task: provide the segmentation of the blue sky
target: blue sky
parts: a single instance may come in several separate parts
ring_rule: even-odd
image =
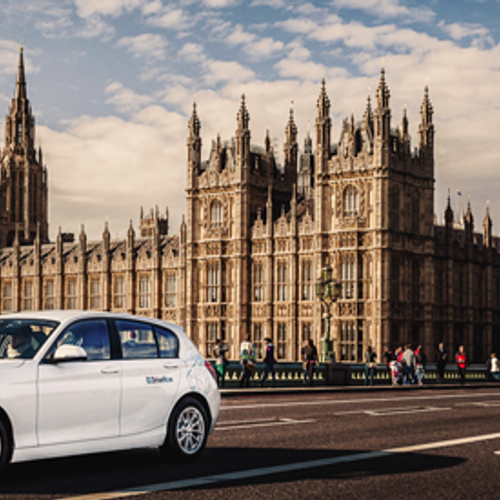
[[[211,141],[219,131],[224,140],[233,137],[241,92],[246,93],[251,119],[252,143],[263,144],[266,127],[270,130],[280,157],[288,113],[292,100],[301,144],[309,123],[315,118],[319,81],[325,76],[333,114],[333,140],[338,141],[342,119],[352,113],[360,120],[369,94],[373,96],[383,64],[391,94],[393,127],[399,124],[406,104],[413,138],[417,138],[418,112],[425,85],[429,85],[436,127],[436,215],[440,222],[448,190],[463,192],[462,200],[452,197],[458,212],[470,194],[478,231],[484,216],[486,200],[490,199],[495,235],[500,224],[500,140],[500,52],[498,24],[500,5],[499,1],[459,0],[452,1],[336,0],[310,2],[277,0],[3,0],[0,4],[0,103],[5,113],[13,95],[20,40],[24,42],[29,94],[38,125],[37,133],[49,171],[51,238],[61,225],[63,231],[77,232],[83,222],[91,238],[99,238],[106,218],[114,235],[124,235],[131,217],[137,225],[140,206],[170,208],[172,231],[177,232],[184,208],[187,121],[194,99],[202,122],[203,156],[207,157]],[[2,144],[4,121],[0,131]]]

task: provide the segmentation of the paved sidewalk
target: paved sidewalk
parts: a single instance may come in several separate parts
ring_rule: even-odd
[[[241,388],[221,389],[220,391],[222,398],[227,398],[239,396],[260,395],[268,396],[307,393],[364,393],[390,391],[434,390],[454,390],[465,389],[469,390],[482,389],[500,389],[500,384],[484,382],[460,385],[456,384],[443,384],[411,385],[395,386],[389,385],[385,386],[381,385],[367,386],[320,386],[306,387],[302,386],[292,387],[257,387]]]

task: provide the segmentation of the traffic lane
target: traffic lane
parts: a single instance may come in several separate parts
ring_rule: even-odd
[[[253,498],[261,500],[280,498],[292,499],[317,498],[340,499],[407,500],[429,498],[444,498],[454,500],[467,500],[479,498],[500,498],[498,482],[500,470],[500,457],[493,453],[500,448],[500,440],[435,450],[431,453],[404,453],[388,457],[324,467],[270,476],[213,484],[208,486],[137,496],[138,500],[168,499],[173,500],[219,500],[239,498]]]
[[[0,494],[3,498],[49,498],[120,489],[220,473],[310,460],[316,458],[333,457],[367,451],[384,449],[399,444],[422,442],[426,439],[456,437],[461,424],[466,427],[468,435],[497,431],[494,424],[498,421],[498,407],[486,408],[473,407],[466,409],[464,414],[442,421],[436,420],[435,415],[373,417],[363,414],[331,418],[331,406],[316,406],[316,422],[309,424],[292,424],[254,429],[218,431],[209,439],[208,450],[196,465],[176,464],[163,465],[156,450],[143,450],[65,459],[60,459],[13,465],[0,485]],[[267,418],[262,412],[271,408],[259,408],[258,412],[251,412],[252,417]],[[318,407],[325,413],[319,419]],[[305,416],[299,412],[299,418]]]
[[[309,403],[322,403],[299,406],[289,399],[284,407],[280,405],[284,402],[275,399],[267,404],[245,406],[241,404],[228,411],[221,412],[217,442],[229,445],[236,435],[251,436],[253,441],[263,436],[264,443],[293,447],[299,443],[319,449],[380,448],[405,445],[412,440],[426,440],[428,435],[430,439],[443,440],[456,437],[458,429],[465,429],[469,433],[496,432],[500,414],[500,391],[485,393],[480,397],[468,398],[465,392],[462,398],[424,398],[415,403],[413,399],[385,401],[370,398],[362,401],[351,398],[352,404],[345,411],[344,399],[338,401],[313,399]],[[305,431],[307,435],[306,441],[300,437]]]

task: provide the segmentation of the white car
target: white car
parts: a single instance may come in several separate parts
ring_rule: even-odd
[[[208,434],[213,430],[219,413],[220,397],[212,367],[201,355],[179,326],[153,319],[122,314],[74,311],[45,311],[20,313],[0,316],[0,469],[10,462],[19,462],[47,458],[155,446],[180,458],[191,459],[197,457],[205,447]]]

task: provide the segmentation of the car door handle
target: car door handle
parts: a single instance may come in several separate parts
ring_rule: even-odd
[[[117,368],[108,367],[106,368],[101,369],[101,373],[106,374],[115,374],[119,373],[120,370]]]
[[[177,364],[163,364],[164,368],[169,369],[177,368],[180,366]]]

